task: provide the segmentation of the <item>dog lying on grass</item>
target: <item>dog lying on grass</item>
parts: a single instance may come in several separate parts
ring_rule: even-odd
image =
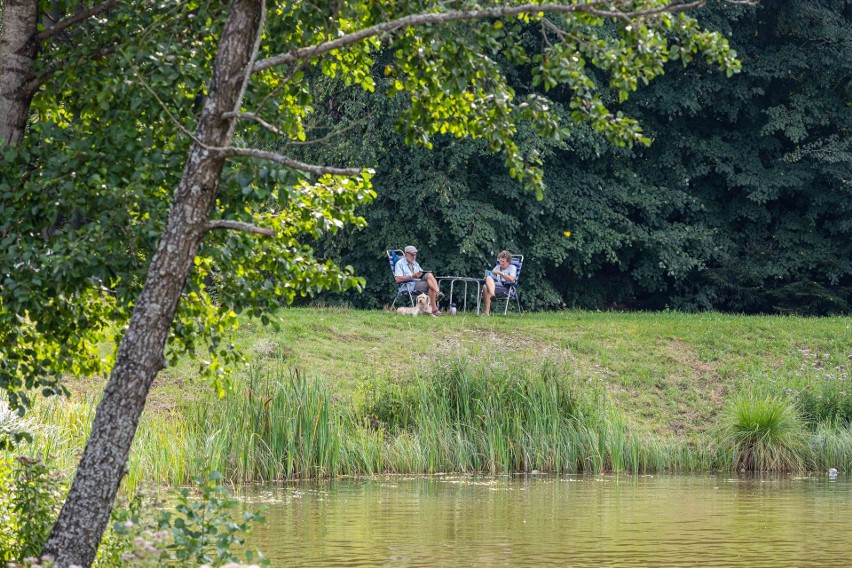
[[[431,305],[431,301],[428,295],[424,294],[417,295],[415,307],[401,307],[396,310],[399,315],[411,315],[415,316],[420,314],[427,315],[432,315],[433,310]]]

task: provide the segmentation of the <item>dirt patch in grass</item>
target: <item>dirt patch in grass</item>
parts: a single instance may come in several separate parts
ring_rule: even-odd
[[[63,377],[63,384],[69,390],[72,399],[85,399],[98,394],[102,391],[106,383],[107,379],[103,377]]]
[[[498,363],[517,366],[525,370],[531,368],[538,369],[544,364],[553,364],[567,370],[576,360],[569,349],[562,348],[558,342],[545,342],[534,336],[492,329],[474,328],[466,328],[459,331],[446,333],[442,336],[434,338],[431,351],[424,354],[421,362],[425,364],[432,362],[441,363],[454,358],[464,357],[468,363],[476,365],[486,365]]]
[[[703,378],[709,375],[719,376],[716,366],[707,361],[702,361],[691,347],[679,339],[674,338],[669,341],[666,350],[666,355],[681,365],[688,368],[692,371],[692,376],[698,378]]]
[[[656,343],[637,344],[636,351],[632,345],[623,345],[610,351],[614,370],[587,361],[585,371],[589,376],[600,380],[620,409],[626,412],[637,428],[659,434],[691,435],[705,431],[712,426],[722,405],[726,389],[715,365],[701,359],[690,345],[679,339],[666,339],[658,336]]]

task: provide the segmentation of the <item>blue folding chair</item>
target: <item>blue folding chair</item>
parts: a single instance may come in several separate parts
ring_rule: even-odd
[[[501,300],[505,300],[504,315],[506,315],[508,311],[508,306],[513,298],[516,302],[518,313],[521,313],[521,309],[518,294],[518,286],[524,259],[524,255],[512,255],[511,264],[516,267],[516,277],[514,282],[507,282],[503,284],[507,289],[507,295],[502,297],[495,298],[495,304]]]
[[[415,291],[413,292],[408,290],[408,282],[398,283],[396,282],[394,273],[397,262],[404,257],[403,251],[399,249],[388,249],[386,253],[390,264],[391,274],[394,279],[394,283],[397,287],[397,291],[391,306],[393,308],[397,300],[402,296],[406,296],[410,299],[411,306],[415,306],[415,297],[421,293]],[[420,279],[414,279],[414,283],[420,281]]]

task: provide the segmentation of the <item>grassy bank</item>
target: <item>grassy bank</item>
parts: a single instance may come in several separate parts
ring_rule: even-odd
[[[281,311],[279,332],[245,321],[236,339],[251,357],[251,366],[238,374],[232,392],[221,402],[194,377],[195,362],[186,360],[159,376],[135,443],[128,482],[146,479],[183,484],[204,466],[213,466],[235,481],[385,472],[476,471],[490,473],[514,471],[701,471],[742,466],[743,452],[786,467],[851,469],[852,463],[852,381],[849,369],[852,352],[852,322],[847,318],[743,317],[714,314],[632,314],[569,312],[486,318],[467,317],[405,318],[385,313],[327,309],[296,309]],[[39,425],[36,445],[57,455],[70,468],[85,436],[101,383],[83,379],[74,384],[72,400],[41,403],[33,418]],[[780,440],[796,452],[792,459],[774,454],[754,440]],[[779,412],[741,402],[778,400]],[[775,421],[787,406],[795,419]],[[794,428],[782,436],[776,423]]]

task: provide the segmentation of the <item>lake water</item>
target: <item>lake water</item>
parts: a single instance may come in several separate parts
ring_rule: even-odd
[[[398,477],[248,488],[243,496],[249,509],[267,503],[267,525],[257,529],[250,542],[266,553],[273,566],[373,566],[406,567],[462,566],[819,566],[852,566],[852,483],[848,476],[829,481],[828,476],[764,478],[747,478],[704,476],[649,476],[631,477],[533,476],[490,479],[452,476]]]

